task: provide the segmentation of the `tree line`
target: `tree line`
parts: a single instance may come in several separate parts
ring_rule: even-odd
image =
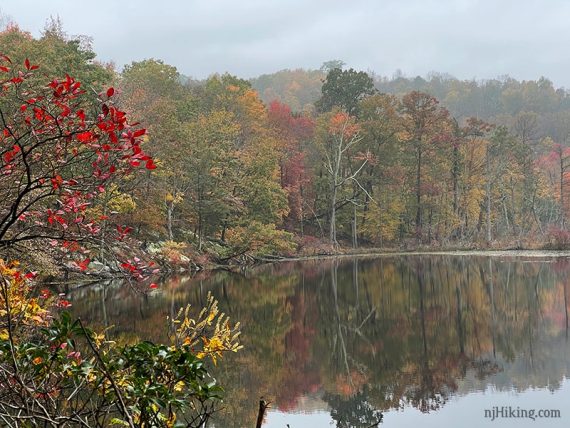
[[[171,193],[167,218],[169,231],[173,220],[179,235],[184,230],[191,230],[200,247],[206,236],[232,241],[234,247],[284,251],[291,233],[299,246],[314,238],[327,239],[334,247],[341,241],[355,247],[363,244],[380,246],[404,244],[444,245],[494,243],[524,245],[538,236],[546,243],[557,245],[565,242],[566,147],[552,138],[537,139],[537,121],[533,113],[518,112],[513,126],[475,117],[454,116],[432,95],[415,89],[400,96],[379,92],[373,78],[366,73],[329,64],[319,98],[310,110],[295,112],[285,103],[275,100],[264,104],[248,82],[229,75],[215,75],[198,85],[185,85],[174,69],[158,61],[150,60],[126,68],[122,76],[124,95],[129,95],[133,69],[171,68],[173,85],[180,85],[175,95],[186,94],[185,101],[179,100],[187,116],[178,115],[178,123],[187,121],[193,129],[186,137],[188,152],[179,173],[170,170],[179,186],[187,165],[199,161],[199,167],[192,167],[186,187]],[[202,134],[223,111],[228,122],[215,124],[218,135]],[[246,155],[251,147],[256,147],[255,163]],[[240,172],[249,171],[245,176],[230,172],[231,164]],[[155,70],[150,74],[164,76],[169,74]],[[172,135],[172,141],[181,141],[185,138]],[[154,135],[167,135],[166,129]],[[154,92],[153,101],[161,98]],[[166,126],[170,133],[176,127]],[[212,171],[223,171],[219,177]],[[221,177],[229,180],[221,185]]]

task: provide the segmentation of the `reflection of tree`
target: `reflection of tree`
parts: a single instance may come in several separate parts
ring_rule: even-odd
[[[416,381],[407,388],[405,395],[402,400],[413,405],[415,407],[424,412],[437,409],[446,402],[451,392],[455,391],[456,387],[455,379],[457,374],[451,370],[456,364],[456,359],[438,358],[431,362],[429,357],[428,340],[426,329],[425,286],[426,273],[424,271],[424,263],[420,260],[416,267],[416,275],[419,293],[419,312],[421,331],[422,352],[418,356],[420,361],[415,364],[416,372]],[[431,277],[432,273],[432,263],[428,260],[427,269],[427,278]]]
[[[570,259],[566,258],[560,258],[556,260],[553,266],[553,270],[558,273],[558,277],[561,284],[563,295],[564,324],[566,338],[568,338],[569,322],[569,310],[568,283],[568,279],[570,271]]]
[[[312,354],[312,344],[316,331],[315,326],[317,322],[317,313],[312,310],[315,304],[314,299],[314,293],[307,293],[303,286],[295,289],[295,294],[287,299],[291,309],[291,326],[285,337],[285,356],[282,369],[279,371],[282,375],[279,381],[279,387],[276,393],[276,402],[281,410],[289,410],[297,408],[297,400],[301,394],[312,393],[319,389],[320,381],[318,366]],[[303,276],[300,281],[304,284]]]
[[[519,260],[433,256],[351,260],[334,260],[272,265],[241,276],[224,272],[207,277],[174,279],[159,293],[146,297],[134,295],[125,287],[117,285],[106,288],[81,289],[72,293],[74,309],[82,318],[116,326],[114,332],[124,336],[137,332],[141,337],[158,340],[164,331],[164,318],[188,302],[198,308],[209,290],[220,300],[221,309],[243,324],[244,351],[228,356],[213,372],[226,387],[227,413],[216,415],[217,426],[253,426],[259,396],[265,396],[275,408],[298,411],[324,398],[338,427],[353,426],[387,409],[412,406],[426,412],[439,408],[455,393],[465,393],[471,388],[484,388],[491,382],[498,388],[559,387],[560,381],[570,373],[570,346],[567,340],[569,262],[562,259],[552,264]]]
[[[324,394],[324,400],[331,406],[331,418],[335,421],[338,428],[370,428],[378,426],[381,422],[383,417],[382,412],[374,408],[368,401],[366,391],[368,388],[364,386],[363,390],[347,398],[342,397],[338,395],[328,394]]]

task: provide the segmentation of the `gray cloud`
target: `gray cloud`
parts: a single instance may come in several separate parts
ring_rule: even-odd
[[[166,0],[161,2],[146,0],[102,0],[87,2],[64,0],[37,1],[31,0],[0,0],[0,8],[24,28],[38,36],[49,15],[59,15],[69,34],[85,34],[93,37],[95,49],[101,59],[114,61],[119,67],[132,61],[154,57],[176,66],[182,73],[196,77],[204,77],[213,72],[229,71],[245,78],[286,68],[318,68],[323,61],[335,58],[342,59],[350,66],[390,76],[397,68],[409,75],[424,75],[431,71],[446,72],[463,79],[490,78],[505,74],[521,79],[535,79],[543,75],[553,80],[555,84],[570,87],[570,58],[566,54],[570,41],[570,3],[566,0],[344,0]]]

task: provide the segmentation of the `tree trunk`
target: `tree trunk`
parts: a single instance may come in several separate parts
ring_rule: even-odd
[[[332,196],[331,200],[330,225],[330,240],[332,245],[336,247],[338,244],[336,234],[336,208],[337,188],[333,182]]]
[[[421,177],[422,155],[421,142],[419,140],[417,150],[417,160],[416,183],[416,202],[417,206],[416,215],[416,236],[419,242],[421,240],[422,218],[421,195]]]
[[[173,241],[173,233],[172,222],[174,206],[173,203],[167,203],[167,229],[169,240]]]
[[[560,153],[560,224],[561,228],[564,228],[565,224],[564,193],[564,168],[563,155],[561,150]]]
[[[202,216],[201,203],[200,205],[198,217],[198,251],[202,251],[203,233],[203,223]]]
[[[300,234],[303,238],[304,234],[304,202],[303,187],[301,184],[300,189],[301,202],[300,207]]]
[[[458,211],[458,181],[460,168],[459,163],[459,151],[457,145],[454,145],[453,152],[453,167],[452,171],[453,185],[453,211],[456,215]]]
[[[330,230],[330,237],[331,243],[336,249],[338,246],[336,230],[336,207],[337,193],[339,185],[338,179],[340,174],[340,170],[342,155],[342,148],[343,144],[341,139],[336,148],[334,163],[334,171],[331,166],[332,178],[331,176],[332,181],[331,185],[332,185],[331,193],[332,199],[331,209]]]

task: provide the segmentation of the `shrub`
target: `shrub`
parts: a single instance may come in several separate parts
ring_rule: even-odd
[[[208,373],[205,359],[209,356],[215,364],[223,352],[239,350],[239,324],[232,327],[227,316],[219,312],[216,300],[209,294],[206,306],[195,320],[189,317],[189,308],[182,310],[170,322],[171,344],[157,344],[147,341],[121,346],[85,326],[81,320],[74,320],[68,312],[55,313],[44,306],[70,306],[68,301],[49,298],[47,291],[42,291],[39,298],[31,298],[31,275],[20,272],[14,263],[6,264],[0,261],[0,419],[8,426],[104,426],[113,425],[135,427],[200,427],[209,419],[222,397],[222,389]]]
[[[252,221],[246,226],[235,227],[227,231],[227,242],[237,251],[242,253],[249,252],[257,256],[280,254],[288,255],[294,252],[296,246],[293,240],[293,235],[289,232],[277,229],[274,224],[266,224],[256,221]]]
[[[570,231],[556,227],[551,227],[547,233],[547,247],[550,249],[560,249],[558,250],[566,249],[570,249]]]

